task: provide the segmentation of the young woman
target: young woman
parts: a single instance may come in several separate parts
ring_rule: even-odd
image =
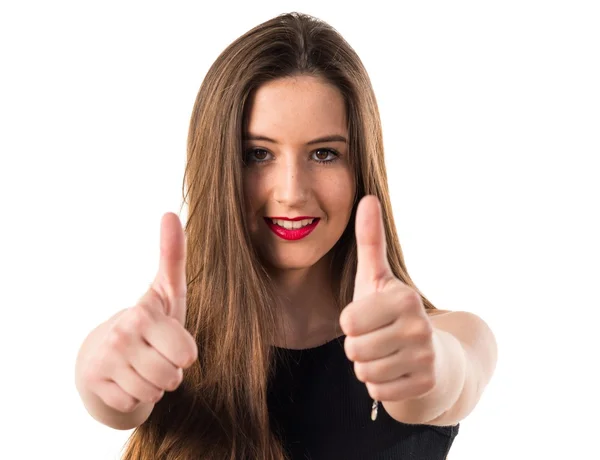
[[[82,346],[77,361],[77,386],[87,410],[98,420],[117,429],[134,429],[123,456],[125,460],[256,459],[445,459],[458,429],[458,423],[474,408],[491,376],[497,359],[493,334],[480,318],[466,312],[440,312],[421,294],[407,273],[393,221],[384,162],[381,126],[375,97],[367,73],[355,52],[333,28],[313,17],[294,13],[278,16],[256,27],[232,43],[216,60],[201,85],[191,119],[185,180],[189,211],[184,233],[176,214],[166,213],[161,224],[161,259],[157,278],[138,304],[118,313],[91,333]]]

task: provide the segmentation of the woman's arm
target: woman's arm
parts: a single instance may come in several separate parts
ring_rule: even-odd
[[[387,412],[394,418],[405,423],[447,426],[459,423],[474,409],[491,378],[495,369],[497,360],[497,344],[493,333],[486,323],[476,315],[468,312],[458,311],[431,315],[430,319],[433,326],[438,352],[439,370],[434,389],[420,398],[395,402],[388,401],[382,403]]]

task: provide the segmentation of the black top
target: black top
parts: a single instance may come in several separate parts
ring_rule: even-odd
[[[409,425],[396,421],[388,414],[380,402],[376,421],[371,420],[372,401],[365,384],[356,378],[352,361],[347,358],[343,349],[345,335],[317,347],[301,350],[288,349],[276,347],[276,372],[269,385],[268,402],[272,430],[282,439],[284,446],[293,460],[389,460],[393,459],[418,460],[445,460],[460,425],[451,426]]]

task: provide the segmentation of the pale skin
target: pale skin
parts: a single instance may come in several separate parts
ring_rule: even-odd
[[[81,346],[76,360],[75,383],[84,405],[92,417],[102,423],[115,429],[128,430],[140,425],[149,417],[155,405],[164,395],[165,391],[174,391],[182,382],[183,370],[189,367],[197,360],[198,350],[194,339],[184,326],[186,314],[185,238],[179,218],[174,213],[165,213],[161,222],[159,267],[155,278],[147,291],[134,306],[120,311],[92,331]]]
[[[385,240],[379,203],[374,196],[364,197],[359,205],[356,218],[358,264],[353,301],[339,315],[333,301],[326,255],[342,234],[350,216],[355,187],[349,163],[347,141],[310,142],[330,135],[348,139],[343,98],[336,88],[314,77],[304,76],[277,80],[263,85],[253,97],[244,147],[250,156],[245,175],[245,193],[253,240],[277,282],[282,302],[280,307],[287,327],[276,345],[292,348],[310,348],[346,333],[345,352],[354,365],[357,378],[365,383],[371,396],[382,402],[387,412],[399,422],[454,425],[471,413],[496,368],[497,351],[494,335],[485,322],[475,315],[467,312],[436,311],[427,313],[418,294],[393,275],[386,258]],[[306,238],[296,241],[284,241],[268,229],[263,219],[270,216],[313,216],[321,219],[316,229]],[[325,164],[317,161],[332,158],[327,149],[336,150],[335,161]]]
[[[244,149],[247,154],[247,166],[244,171],[246,206],[253,242],[259,249],[265,263],[277,282],[286,329],[276,344],[290,348],[305,348],[321,344],[330,339],[343,334],[339,325],[339,314],[332,295],[326,255],[341,236],[350,218],[354,195],[353,173],[348,162],[348,144],[343,140],[310,143],[316,139],[335,135],[348,139],[347,124],[342,96],[336,88],[312,77],[303,76],[272,81],[258,89],[251,101]],[[317,228],[305,239],[287,242],[271,232],[264,221],[265,217],[293,217],[308,216],[321,218]],[[256,135],[269,138],[257,140]]]
[[[350,217],[355,188],[348,160],[347,142],[342,139],[310,142],[333,134],[348,139],[342,96],[336,88],[313,77],[299,77],[270,82],[259,89],[252,101],[247,135],[263,136],[272,140],[246,140],[245,149],[253,152],[244,174],[246,203],[252,237],[277,285],[285,328],[275,345],[291,348],[309,348],[346,333],[345,352],[354,365],[357,378],[364,382],[373,398],[381,401],[387,412],[399,422],[447,425],[458,423],[474,409],[495,368],[498,353],[494,336],[483,320],[471,313],[439,311],[427,315],[418,296],[392,274],[385,256],[385,241],[379,205],[375,197],[364,197],[359,205],[356,221],[358,264],[353,300],[339,316],[332,295],[326,255],[342,234]],[[186,311],[185,238],[179,218],[168,212],[162,218],[160,261],[156,279],[135,306],[121,311],[92,331],[81,346],[76,365],[76,386],[89,413],[100,422],[117,429],[131,429],[143,423],[166,391],[173,391],[181,384],[183,371],[197,359],[198,351],[194,339],[184,327]],[[264,216],[314,216],[320,219],[319,225],[307,238],[295,241],[282,240],[265,225]]]
[[[395,277],[387,260],[384,228],[379,203],[375,196],[366,196],[359,203],[356,220],[356,233],[358,263],[353,300],[340,314],[340,322],[346,335],[345,348],[347,357],[353,362],[357,378],[366,384],[369,394],[376,400],[380,400],[388,413],[398,421],[415,424],[454,425],[462,420],[474,409],[493,373],[497,358],[497,349],[494,335],[485,322],[475,315],[467,312],[438,311],[427,315],[420,296],[411,288]]]

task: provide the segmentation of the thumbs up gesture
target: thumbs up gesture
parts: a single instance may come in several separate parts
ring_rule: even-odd
[[[340,325],[346,336],[344,348],[347,358],[354,362],[354,370],[358,379],[366,384],[370,396],[376,401],[397,401],[419,397],[431,391],[435,385],[435,365],[437,350],[433,329],[419,294],[394,276],[387,260],[386,243],[380,203],[376,196],[366,196],[360,202],[357,210],[355,227],[358,261],[353,301],[345,307],[340,316]]]
[[[81,348],[77,375],[78,387],[83,395],[95,395],[109,408],[122,413],[131,413],[143,404],[156,404],[164,395],[165,391],[175,391],[183,380],[183,371],[194,363],[198,355],[197,345],[194,338],[185,328],[187,291],[185,267],[185,237],[179,218],[174,213],[166,213],[161,220],[160,257],[158,272],[150,287],[135,305],[121,312],[92,333]]]

